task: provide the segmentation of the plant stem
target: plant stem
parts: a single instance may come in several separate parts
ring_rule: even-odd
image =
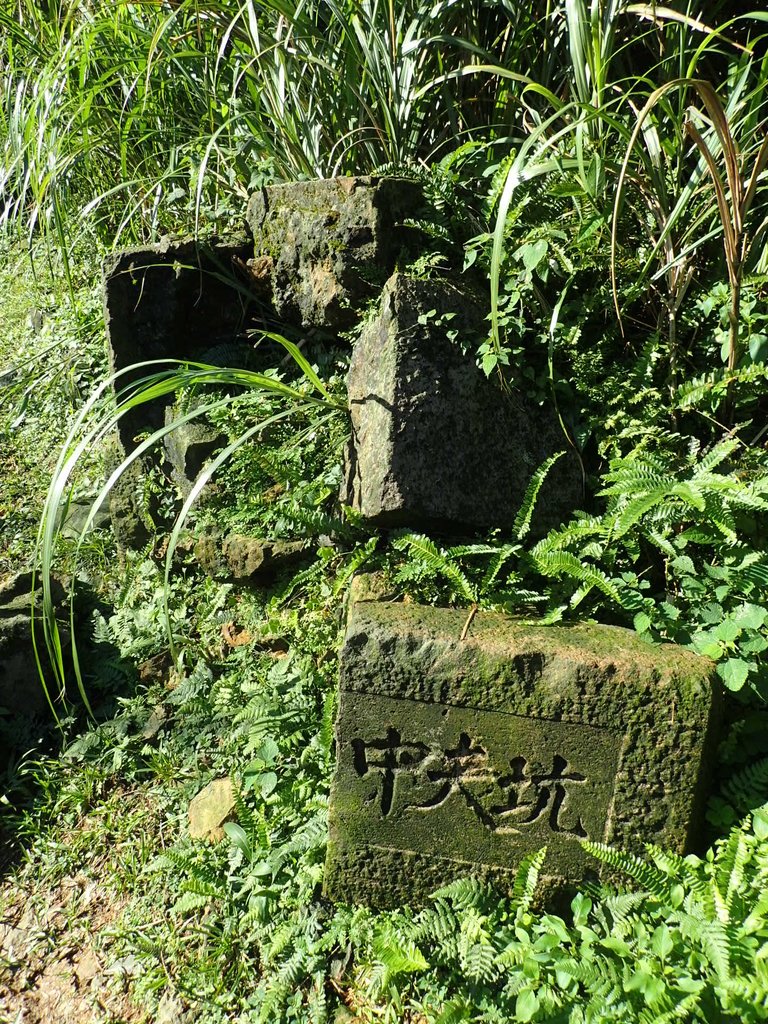
[[[729,312],[729,351],[728,368],[732,372],[736,367],[740,358],[740,344],[739,331],[740,309],[741,279],[741,266],[733,265],[731,279],[731,302]]]

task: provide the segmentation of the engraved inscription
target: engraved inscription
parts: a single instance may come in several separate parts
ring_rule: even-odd
[[[507,868],[522,856],[547,844],[550,871],[566,873],[589,859],[577,840],[608,840],[616,775],[623,738],[610,730],[582,723],[531,718],[479,708],[423,702],[343,690],[337,731],[339,758],[332,797],[332,829],[345,843],[404,850]]]
[[[457,746],[435,749],[422,742],[405,742],[397,729],[390,725],[384,736],[371,740],[352,739],[354,769],[361,779],[373,775],[378,781],[367,802],[376,801],[383,817],[411,810],[422,812],[441,808],[455,795],[460,797],[484,826],[494,832],[520,834],[531,826],[544,827],[572,838],[587,838],[587,832],[580,816],[571,809],[571,789],[588,783],[587,775],[575,770],[561,754],[553,754],[551,771],[531,772],[525,757],[517,755],[507,760],[508,771],[499,772],[494,769],[484,748],[466,732],[461,732]]]

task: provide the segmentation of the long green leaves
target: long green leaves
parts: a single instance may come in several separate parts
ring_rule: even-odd
[[[695,189],[700,186],[704,172],[708,172],[721,231],[731,294],[728,370],[735,370],[741,356],[739,337],[739,308],[741,284],[753,240],[745,224],[757,195],[768,160],[768,136],[754,124],[755,107],[764,108],[764,95],[753,90],[742,96],[744,78],[725,108],[710,82],[683,76],[653,90],[638,115],[637,123],[628,142],[616,189],[612,235],[612,270],[614,301],[620,317],[615,274],[618,214],[630,170],[630,163],[636,143],[643,132],[652,162],[658,150],[656,133],[646,130],[646,120],[669,93],[691,91],[696,92],[704,108],[703,112],[690,108],[683,124],[679,126],[693,140],[702,162],[693,173],[684,194],[661,222],[661,234],[656,250],[671,236],[680,223],[690,222],[689,200]],[[747,148],[742,152],[738,147],[735,133],[738,120],[744,118],[744,105],[751,134],[744,140]],[[675,274],[684,264],[685,255],[666,246],[667,271]],[[659,189],[654,194],[655,208],[663,208]],[[680,293],[675,299],[676,307],[683,297]],[[702,130],[698,125],[704,118],[707,122]],[[720,171],[719,158],[723,162],[724,174]]]
[[[184,502],[172,530],[167,551],[166,581],[168,585],[174,551],[192,506],[215,470],[236,450],[267,427],[292,416],[314,413],[314,426],[325,417],[344,414],[345,405],[331,395],[311,364],[294,344],[276,334],[269,334],[270,339],[283,345],[304,377],[305,387],[288,384],[273,376],[246,370],[213,367],[202,363],[182,363],[168,360],[138,364],[115,373],[97,387],[76,418],[63,445],[46,498],[39,529],[35,563],[39,570],[43,590],[42,613],[43,637],[57,693],[46,692],[51,707],[56,715],[55,701],[64,699],[68,672],[53,600],[52,575],[60,530],[67,513],[78,468],[85,457],[113,433],[121,418],[139,407],[184,390],[211,386],[230,392],[201,404],[151,433],[132,450],[111,473],[91,505],[76,543],[75,562],[98,512],[124,473],[167,435],[197,417],[229,405],[243,388],[257,391],[283,402],[285,407],[249,427],[204,469]],[[77,650],[75,631],[75,593],[70,589],[70,625],[72,666],[80,695],[87,708],[88,700]],[[120,388],[121,378],[132,378],[138,373],[143,375]],[[38,666],[44,679],[42,659],[38,653]],[[171,647],[173,640],[168,617]]]
[[[69,245],[78,212],[85,211],[111,239],[122,231],[142,240],[183,226],[193,214],[210,222],[230,218],[250,189],[271,178],[292,179],[346,173],[367,173],[384,166],[412,166],[469,129],[486,125],[496,116],[493,89],[452,76],[472,52],[474,62],[491,59],[489,48],[505,37],[511,13],[504,10],[476,19],[473,4],[444,0],[250,0],[182,0],[173,4],[139,4],[121,0],[69,5],[61,18],[30,0],[19,0],[12,11],[0,12],[0,222],[56,233],[65,226]],[[426,95],[425,84],[440,81]]]

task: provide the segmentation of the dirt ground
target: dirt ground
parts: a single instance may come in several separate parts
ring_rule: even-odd
[[[121,955],[116,941],[128,899],[115,872],[122,853],[121,847],[130,837],[105,834],[97,812],[85,815],[68,835],[58,835],[54,850],[37,849],[34,859],[15,868],[6,865],[7,877],[0,882],[0,1024],[181,1024],[189,1020],[180,1001],[170,993],[162,999],[159,1010],[150,1017],[145,1010],[139,1010],[130,998],[131,980],[142,968],[135,957]],[[115,793],[126,816],[146,806],[140,790]],[[60,872],[61,856],[73,866],[69,874]]]
[[[4,1024],[123,1024],[144,1024],[146,1017],[132,1008],[126,992],[132,964],[118,961],[106,969],[111,938],[109,930],[119,917],[124,904],[100,889],[99,884],[81,873],[65,879],[45,896],[46,905],[42,905],[40,895],[8,882],[0,888],[0,1021]]]

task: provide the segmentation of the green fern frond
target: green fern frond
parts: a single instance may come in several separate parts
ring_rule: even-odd
[[[701,862],[696,858],[684,857],[672,851],[662,849],[654,844],[646,844],[646,850],[658,868],[670,877],[674,881],[680,883],[689,891],[702,896],[707,888],[707,883],[701,871]]]
[[[385,966],[388,978],[402,973],[409,973],[426,970],[429,966],[421,951],[413,940],[407,935],[401,934],[391,922],[386,922],[377,929],[374,937],[372,947],[375,958]]]
[[[276,870],[295,858],[309,851],[316,850],[324,846],[327,840],[327,807],[324,800],[320,807],[298,828],[294,832],[290,839],[283,842],[279,847],[275,846],[274,862]]]
[[[728,567],[727,572],[729,581],[733,587],[737,587],[745,592],[749,588],[759,589],[768,587],[768,555],[762,552],[751,552],[746,555],[738,566]]]
[[[707,474],[711,473],[728,458],[734,451],[740,447],[741,442],[735,438],[729,438],[715,445],[700,461],[697,467],[697,474]]]
[[[257,824],[258,816],[244,801],[242,791],[236,779],[231,778],[233,800],[238,822],[245,830],[251,840],[255,838],[258,828]]]
[[[434,543],[425,535],[412,533],[399,536],[392,541],[393,545],[396,549],[405,551],[429,572],[433,576],[442,576],[452,584],[456,593],[462,597],[468,602],[474,603],[478,600],[475,589],[467,577],[450,559],[448,555],[440,551]]]
[[[735,544],[738,539],[735,519],[731,509],[721,496],[710,492],[706,495],[705,506],[706,521],[714,526],[728,542]]]
[[[694,408],[707,399],[711,402],[718,401],[736,385],[763,385],[768,375],[768,367],[761,363],[753,363],[746,367],[734,370],[719,369],[685,382],[676,393],[673,407],[682,410]]]
[[[291,948],[294,944],[297,938],[297,927],[291,922],[286,922],[282,926],[278,927],[272,936],[268,947],[262,958],[264,963],[271,963],[277,961],[285,951]]]
[[[620,509],[610,525],[610,533],[615,540],[622,537],[637,524],[644,515],[667,499],[671,491],[670,485],[666,482],[645,493],[640,493]]]
[[[474,1014],[474,1007],[463,998],[459,997],[452,999],[444,1005],[440,1013],[435,1019],[435,1024],[460,1024],[471,1020]]]
[[[534,550],[542,554],[581,544],[585,538],[603,538],[606,534],[606,527],[602,517],[586,517],[573,520],[561,528],[553,530],[537,543]]]
[[[679,553],[668,539],[659,531],[655,529],[646,527],[644,530],[644,535],[666,558],[671,559],[678,557]]]
[[[753,966],[755,977],[744,976],[726,979],[720,983],[720,991],[727,1005],[742,1019],[749,1019],[768,1020],[768,964],[764,961],[757,960]]]
[[[444,886],[432,893],[431,897],[436,900],[449,900],[457,910],[462,911],[472,908],[477,909],[484,905],[489,895],[489,887],[473,877],[459,879]]]
[[[537,469],[532,476],[526,488],[521,504],[514,521],[512,529],[512,534],[517,541],[522,541],[529,532],[532,518],[539,492],[551,468],[566,452],[559,452],[545,460]]]
[[[680,1000],[674,1003],[668,998],[664,999],[665,1008],[657,1003],[653,1008],[642,1011],[638,1019],[639,1024],[672,1024],[676,1022],[700,1019],[692,1015],[701,1008],[702,996],[700,990],[686,995]]]
[[[620,978],[616,968],[615,962],[604,957],[597,956],[593,959],[589,960],[570,957],[557,961],[557,969],[577,981],[588,990],[602,989],[607,984],[611,986],[618,986]]]
[[[471,943],[465,950],[460,950],[460,961],[462,970],[470,980],[487,984],[495,981],[500,973],[496,963],[496,956],[494,947],[489,943]]]
[[[458,916],[445,898],[435,898],[434,905],[421,912],[414,928],[414,939],[418,942],[423,939],[432,941],[443,947],[447,939],[454,938],[460,932],[460,922]]]
[[[171,909],[172,913],[184,915],[206,906],[210,903],[213,894],[207,893],[200,893],[193,891],[186,891],[174,902]]]
[[[756,762],[747,765],[727,781],[722,788],[723,796],[734,808],[740,818],[768,802],[768,756]]]
[[[373,536],[364,544],[356,549],[352,556],[348,559],[342,569],[338,572],[333,584],[333,591],[334,595],[338,595],[344,588],[352,577],[371,556],[374,552],[377,546],[379,540],[379,536]]]
[[[516,873],[512,891],[512,899],[518,916],[525,914],[528,910],[534,897],[542,867],[547,854],[547,847],[545,846],[524,858],[521,863]]]
[[[635,914],[646,903],[646,894],[642,892],[618,892],[604,896],[600,905],[604,911],[609,913],[614,925],[622,924],[633,919]]]
[[[675,482],[669,475],[669,467],[660,462],[655,466],[649,464],[650,460],[647,454],[644,454],[642,463],[628,459],[616,460],[611,463],[611,467],[604,475],[603,479],[610,486],[604,486],[597,494],[602,497],[608,497],[614,500],[643,493],[649,493],[658,489],[666,489]]]
[[[586,851],[616,871],[620,871],[633,879],[644,889],[661,902],[672,903],[671,890],[673,882],[666,873],[633,854],[618,850],[605,844],[582,839],[581,844]]]
[[[671,915],[669,920],[678,923],[683,937],[699,946],[706,956],[718,980],[723,983],[732,976],[731,967],[732,951],[735,945],[733,934],[722,922],[716,919],[706,918],[701,914],[691,914],[679,911]]]
[[[734,901],[737,894],[743,887],[745,882],[745,869],[751,853],[752,838],[748,834],[751,819],[747,818],[740,827],[732,829],[725,842],[721,844],[714,859],[711,882],[714,905],[719,920],[727,925],[731,920]]]
[[[530,553],[530,558],[534,566],[542,575],[558,577],[567,576],[590,588],[595,588],[599,590],[618,605],[624,606],[624,600],[615,583],[605,573],[593,566],[582,562],[574,555],[568,552],[539,550],[537,545]]]
[[[524,970],[511,971],[505,981],[503,989],[503,995],[506,1000],[510,1000],[517,996],[523,989],[530,986],[531,982],[530,976],[526,974]]]
[[[510,557],[519,551],[518,545],[509,544],[497,549],[481,582],[479,589],[481,593],[486,594],[490,592],[497,579],[500,572]]]

